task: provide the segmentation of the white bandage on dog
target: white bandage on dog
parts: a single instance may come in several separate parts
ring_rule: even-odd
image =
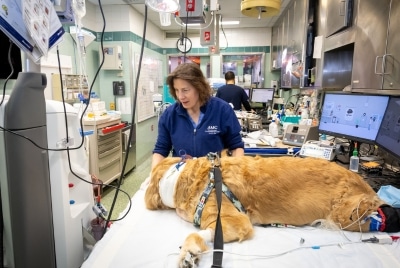
[[[211,229],[207,229],[205,230],[201,230],[197,232],[205,241],[207,243],[212,242],[213,240],[213,233]]]
[[[178,178],[186,163],[181,164],[178,169],[176,164],[173,164],[167,171],[164,175],[159,182],[159,193],[163,204],[171,208],[176,208],[174,201],[175,188]]]

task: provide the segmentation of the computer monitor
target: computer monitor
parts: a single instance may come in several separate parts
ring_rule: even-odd
[[[250,98],[250,88],[244,88],[244,90],[248,97]]]
[[[261,103],[265,104],[268,103],[272,103],[274,95],[274,88],[253,88],[251,94],[251,99],[250,97],[251,102],[256,103]]]
[[[400,96],[395,97],[391,96],[389,101],[383,120],[378,132],[376,139],[376,144],[396,157],[400,158],[400,100]]]
[[[326,134],[359,142],[374,143],[384,115],[389,100],[389,96],[381,95],[376,95],[336,92],[327,92],[324,94],[322,110],[319,126],[319,133]]]

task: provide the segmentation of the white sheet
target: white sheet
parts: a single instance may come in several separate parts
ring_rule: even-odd
[[[360,239],[365,239],[380,233],[371,233],[365,234],[317,229],[309,227],[299,228],[271,228],[255,227],[255,235],[253,239],[239,243],[233,243],[225,244],[224,249],[223,268],[283,267],[308,268],[338,267],[345,268],[388,267],[386,268],[400,267],[400,242],[395,242],[389,245],[366,243],[359,243]],[[177,267],[177,255],[179,247],[187,235],[198,230],[191,224],[180,219],[173,210],[167,211],[151,211],[146,209],[144,203],[144,190],[139,190],[132,199],[132,209],[124,220],[114,223],[110,229],[105,235],[95,246],[89,257],[83,264],[81,268],[105,268],[152,267],[156,268]],[[206,253],[201,260],[198,267],[211,267],[212,261],[212,253]],[[299,242],[304,238],[304,244]]]

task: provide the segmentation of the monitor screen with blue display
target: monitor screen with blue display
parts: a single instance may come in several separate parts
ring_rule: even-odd
[[[253,88],[251,94],[251,102],[258,103],[272,103],[274,96],[274,88]]]
[[[374,143],[389,101],[389,96],[381,95],[376,95],[336,92],[326,92],[324,96],[319,127],[319,132],[325,134],[360,142]]]
[[[390,99],[381,125],[376,138],[376,144],[395,156],[400,158],[400,96],[394,97],[393,95]]]

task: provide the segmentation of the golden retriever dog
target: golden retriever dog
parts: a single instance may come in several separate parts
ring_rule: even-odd
[[[333,162],[314,158],[282,157],[271,157],[267,158],[259,157],[245,156],[241,157],[223,157],[218,160],[222,175],[222,181],[237,198],[245,209],[245,213],[239,211],[227,197],[222,193],[221,218],[224,242],[241,241],[252,238],[254,225],[281,223],[296,226],[310,225],[317,221],[323,221],[328,226],[350,231],[366,232],[370,231],[370,220],[369,216],[376,212],[384,203],[367,183],[357,174]],[[185,220],[193,223],[196,208],[204,190],[210,181],[209,174],[212,164],[206,156],[195,159],[188,159],[183,165],[178,164],[179,170],[175,168],[182,158],[166,158],[153,169],[150,182],[145,194],[145,202],[149,210],[176,209],[177,214]],[[217,207],[215,189],[209,196],[201,215],[200,231],[189,235],[182,245],[179,260],[179,267],[193,267],[189,262],[185,261],[188,252],[194,262],[199,261],[199,253],[207,250],[207,243],[213,240],[217,214]],[[175,181],[171,177],[176,176]],[[168,184],[169,180],[174,181]]]

